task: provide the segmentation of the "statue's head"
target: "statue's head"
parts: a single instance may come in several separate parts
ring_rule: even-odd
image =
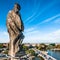
[[[16,13],[19,12],[19,11],[21,8],[19,4],[17,3],[15,3],[14,8],[14,10]]]

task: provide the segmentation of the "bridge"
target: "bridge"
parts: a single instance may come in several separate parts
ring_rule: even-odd
[[[31,48],[35,51],[36,54],[37,52],[38,56],[40,56],[45,60],[58,60],[53,57],[47,54],[47,52],[44,52],[39,50],[35,48]]]

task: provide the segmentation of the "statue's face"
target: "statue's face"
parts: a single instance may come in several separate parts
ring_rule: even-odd
[[[15,5],[14,8],[14,10],[16,13],[19,12],[19,9],[17,5]]]

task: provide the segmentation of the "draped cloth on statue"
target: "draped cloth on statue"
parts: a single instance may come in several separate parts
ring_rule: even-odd
[[[19,49],[19,45],[18,47],[19,41],[23,42],[20,40],[23,40],[22,36],[23,38],[24,36],[22,32],[24,30],[24,26],[22,20],[21,21],[21,17],[18,12],[18,14],[17,14],[12,10],[13,11],[9,11],[7,18],[7,27],[10,39],[9,48],[9,55],[14,56],[15,56],[15,54]]]

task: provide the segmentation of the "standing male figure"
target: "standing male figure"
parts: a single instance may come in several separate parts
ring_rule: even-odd
[[[24,36],[22,32],[24,31],[24,27],[21,17],[19,13],[19,11],[21,8],[19,4],[17,3],[15,3],[13,10],[9,11],[7,18],[7,23],[6,21],[7,27],[7,28],[9,35],[10,40],[9,47],[9,55],[14,56],[15,56],[16,52],[19,50],[19,42],[21,42],[20,45],[22,42]],[[11,60],[13,60],[12,58]]]

